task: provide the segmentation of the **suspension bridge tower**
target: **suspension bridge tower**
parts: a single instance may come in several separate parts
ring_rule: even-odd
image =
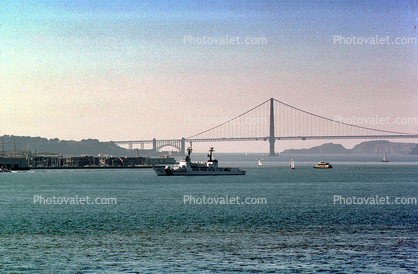
[[[270,100],[270,132],[269,141],[270,147],[269,152],[269,156],[275,156],[275,141],[274,122],[274,100],[272,97]]]

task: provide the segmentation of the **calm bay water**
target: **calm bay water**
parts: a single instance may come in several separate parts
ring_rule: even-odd
[[[263,167],[258,168],[256,159],[261,155],[216,154],[221,166],[236,166],[247,169],[247,176],[187,177],[158,177],[151,169],[119,170],[40,170],[0,174],[0,273],[34,272],[39,273],[198,272],[205,273],[218,272],[305,273],[322,271],[340,273],[418,273],[418,206],[413,199],[418,199],[418,156],[388,155],[390,163],[380,163],[381,155],[347,156],[295,156],[296,170],[289,170],[289,156],[262,157]],[[320,170],[311,168],[320,160],[330,161],[334,169]],[[218,204],[213,201],[234,198],[234,203]],[[196,154],[194,160],[205,160],[204,155]],[[381,200],[385,203],[369,204],[372,200]],[[257,198],[268,203],[256,204]],[[183,200],[194,197],[195,203]],[[203,197],[212,204],[203,204]],[[69,204],[71,198],[79,204]]]

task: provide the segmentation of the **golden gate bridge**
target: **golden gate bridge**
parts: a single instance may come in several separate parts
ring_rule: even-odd
[[[175,147],[180,153],[185,154],[186,142],[211,142],[264,141],[269,142],[269,155],[276,155],[275,150],[275,142],[278,140],[309,140],[332,139],[413,139],[418,138],[418,134],[399,132],[373,128],[350,122],[339,117],[332,119],[303,110],[280,101],[273,98],[271,98],[231,119],[208,119],[211,123],[215,121],[220,123],[196,134],[178,139],[169,139],[159,140],[155,139],[127,141],[113,141],[119,145],[127,145],[131,150],[134,144],[140,145],[140,150],[145,150],[145,146],[152,145],[152,149],[146,149],[149,151],[158,152],[164,147]],[[386,118],[385,123],[391,123]]]

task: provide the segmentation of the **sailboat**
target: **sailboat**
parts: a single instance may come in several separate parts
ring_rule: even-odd
[[[261,167],[262,167],[261,159],[259,158],[257,158],[258,162],[258,166]]]
[[[295,165],[293,159],[291,159],[290,162],[290,167],[291,169],[295,169]]]
[[[383,160],[382,158],[381,162],[389,162],[389,160],[387,160],[386,155],[386,153],[384,153]]]

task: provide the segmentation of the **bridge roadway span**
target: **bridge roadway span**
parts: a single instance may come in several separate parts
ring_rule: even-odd
[[[123,141],[114,141],[114,143],[119,145],[128,144],[130,149],[132,149],[133,144],[140,144],[143,150],[145,144],[153,144],[152,151],[159,151],[162,147],[171,146],[177,148],[183,155],[185,152],[185,142],[217,142],[240,141],[269,141],[270,137],[266,137],[251,137],[209,138],[191,138],[171,139],[159,140],[155,139],[149,140]],[[394,134],[390,135],[355,135],[337,136],[339,135],[331,136],[288,136],[274,137],[275,140],[310,140],[333,139],[418,139],[418,134]]]

